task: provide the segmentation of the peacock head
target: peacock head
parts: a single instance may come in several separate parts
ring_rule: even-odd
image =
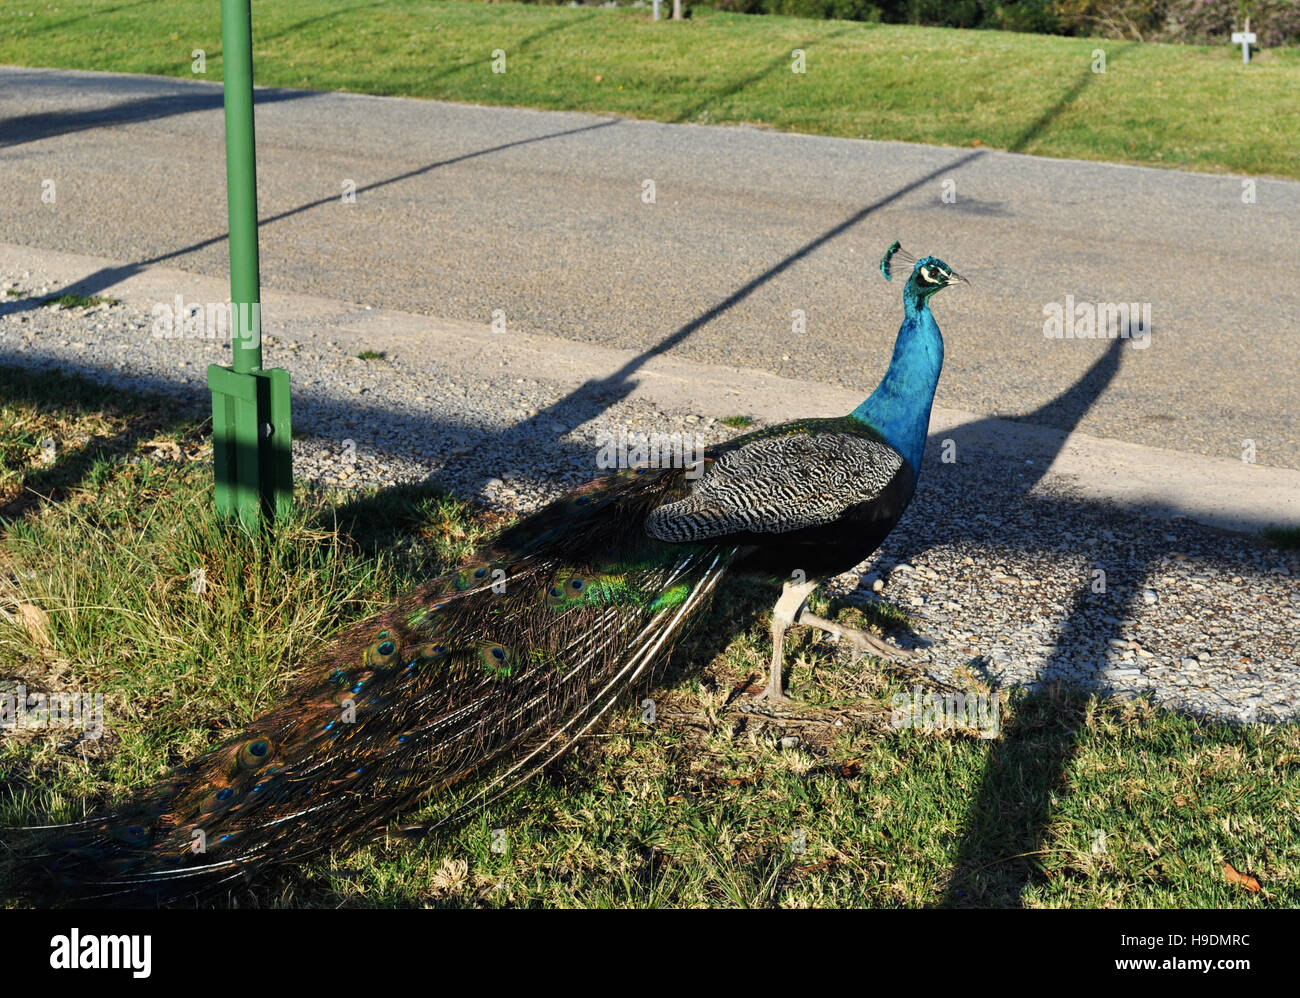
[[[894,241],[888,249],[880,264],[881,274],[888,280],[892,280],[893,265],[899,261],[913,265],[911,274],[908,279],[904,291],[905,301],[914,302],[919,306],[924,305],[933,294],[945,287],[959,283],[969,284],[968,280],[957,273],[943,261],[933,256],[917,259],[901,249],[899,241]]]

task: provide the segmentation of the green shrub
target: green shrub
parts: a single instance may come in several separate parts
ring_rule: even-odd
[[[871,0],[718,0],[713,5],[716,9],[751,14],[763,13],[822,19],[833,19],[875,22],[882,20],[882,7]]]
[[[1293,0],[1166,0],[1160,40],[1210,44],[1221,44],[1229,41],[1231,31],[1241,28],[1247,15],[1251,17],[1251,29],[1257,36],[1259,45],[1266,48],[1300,43],[1300,4]]]
[[[900,19],[916,25],[938,25],[956,27],[975,27],[981,23],[985,15],[984,4],[979,0],[905,0],[900,6],[902,15]]]
[[[1300,2],[1296,0],[715,0],[713,7],[740,13],[765,13],[807,17],[969,28],[980,27],[1029,32],[1213,44],[1226,43],[1232,31],[1239,27],[1248,13],[1262,48],[1300,43]]]
[[[990,4],[985,20],[982,26],[1007,30],[1042,33],[1060,33],[1060,25],[1056,14],[1054,0],[1020,0],[1002,4]]]

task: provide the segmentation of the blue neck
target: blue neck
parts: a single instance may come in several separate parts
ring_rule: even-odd
[[[880,433],[884,440],[897,450],[918,475],[928,433],[929,417],[943,359],[943,343],[940,331],[925,301],[910,281],[904,292],[905,317],[898,334],[891,363],[877,389],[850,415]]]

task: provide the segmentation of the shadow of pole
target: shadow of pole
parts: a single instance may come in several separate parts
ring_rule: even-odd
[[[91,297],[107,288],[140,272],[145,268],[184,256],[226,241],[229,233],[223,232],[178,249],[122,266],[104,268],[77,281],[62,290],[60,294],[77,294]],[[512,148],[603,128],[619,123],[620,119],[609,119],[592,124],[514,141],[440,160],[357,188],[356,193],[368,192],[448,166]],[[339,194],[332,194],[259,219],[259,228],[328,204],[337,203]],[[0,316],[32,310],[42,305],[42,299],[30,298],[9,302],[0,302]]]
[[[1051,125],[1062,112],[1077,99],[1099,74],[1093,71],[1090,65],[1077,80],[1056,103],[1046,110],[1021,133],[1007,148],[1009,152],[1021,152],[1036,138]],[[1112,60],[1122,54],[1134,43],[1131,42],[1117,48],[1108,58]]]
[[[130,264],[102,269],[81,279],[62,289],[61,294],[76,294],[90,297],[111,286],[136,274],[148,267],[224,241],[228,238],[227,232],[176,250]],[[359,187],[358,192],[373,190],[454,164],[517,147],[608,127],[618,123],[619,119],[610,119],[591,124],[504,143],[441,160]],[[106,444],[102,442],[94,448],[85,452],[84,460],[71,455],[60,461],[54,478],[38,472],[29,488],[38,493],[50,483],[57,481],[60,488],[74,488],[93,464],[93,458]],[[259,227],[335,202],[337,195],[330,195],[259,220]],[[32,310],[42,306],[44,299],[29,298],[0,302],[0,316]],[[138,441],[129,433],[111,443],[115,446],[130,447]],[[17,515],[19,507],[8,510],[12,503],[0,511],[0,515]],[[218,92],[215,97],[219,105],[222,96]],[[27,501],[37,501],[30,494]],[[49,469],[52,476],[56,469]]]
[[[39,112],[11,117],[0,121],[0,149],[8,149],[24,144],[75,132],[154,120],[203,111],[218,110],[224,107],[223,92],[217,89],[187,87],[184,92],[123,101],[108,106],[69,111]],[[314,91],[259,88],[254,93],[255,106],[321,96]]]
[[[1086,695],[1103,690],[1099,683],[1084,681],[1067,688],[1055,683],[1030,691],[1018,702],[1014,718],[991,748],[961,835],[954,867],[942,906],[982,905],[1016,907],[1023,904],[1024,891],[1044,877],[1041,859],[1047,838],[1053,799],[1066,788],[1070,765],[1076,754]],[[1132,600],[1155,552],[1142,558],[1104,565],[1100,592],[1095,575],[1083,577],[1060,629],[1061,635],[1039,675],[1065,674],[1079,665],[1075,659],[1083,650],[1082,636],[1095,635],[1090,643],[1103,649],[1132,612]],[[1075,384],[1022,420],[1064,428],[1060,446],[1116,377],[1129,330],[1125,330]],[[1039,459],[1033,473],[1020,480],[1010,498],[1024,504],[1053,461]]]
[[[650,360],[667,352],[684,341],[701,328],[725,313],[804,258],[860,223],[870,215],[938,177],[948,174],[984,155],[984,150],[969,153],[919,178],[868,204],[798,248],[747,282],[724,299],[689,321],[654,346],[643,351],[607,377],[590,380],[528,419],[516,424],[504,433],[523,434],[535,425],[560,421],[568,430],[575,428],[628,396],[638,384],[632,376]]]
[[[534,32],[515,42],[507,43],[503,49],[509,56],[516,56],[541,38],[559,32],[568,30],[581,23],[599,16],[598,12],[594,12],[565,21],[561,21]],[[483,65],[482,58],[474,57],[469,61],[451,65],[436,73],[421,77],[425,84]]]
[[[735,94],[782,68],[791,66],[791,59],[782,54],[762,68],[747,76],[731,83],[688,108],[669,121],[673,123],[685,123],[693,120],[710,106]],[[816,43],[821,43],[849,32],[850,27],[844,27],[830,32],[817,38],[814,42],[802,42],[796,48],[806,50]]]

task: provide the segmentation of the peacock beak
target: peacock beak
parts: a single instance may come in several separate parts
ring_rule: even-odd
[[[950,271],[948,276],[945,282],[945,286],[950,286],[959,283],[964,283],[970,286],[970,282],[964,277],[954,271]]]

